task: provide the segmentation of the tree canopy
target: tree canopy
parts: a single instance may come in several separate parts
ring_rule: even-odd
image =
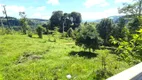
[[[108,19],[102,19],[100,23],[97,25],[97,29],[100,35],[100,36],[104,41],[104,45],[108,45],[109,43],[109,39],[113,32],[114,28],[114,24],[112,20],[107,18]]]
[[[75,29],[75,28],[80,26],[81,20],[82,22],[81,14],[77,12],[67,13],[63,13],[63,11],[54,11],[52,14],[51,19],[50,17],[50,22],[51,28],[49,29],[53,30],[55,28],[53,27],[58,27],[60,32],[62,32],[66,31],[70,28]]]
[[[100,48],[98,47],[102,44],[102,40],[99,36],[99,33],[97,31],[95,26],[89,24],[84,26],[83,25],[79,28],[76,38],[76,44],[79,46],[83,47],[85,49],[89,48],[87,49],[91,50],[90,49],[96,50],[94,49]]]

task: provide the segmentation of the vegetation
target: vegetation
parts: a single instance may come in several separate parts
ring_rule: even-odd
[[[112,52],[109,50],[96,50],[95,53],[91,53],[83,52],[83,49],[75,45],[75,42],[70,38],[62,39],[61,40],[59,36],[56,37],[56,42],[53,42],[54,38],[52,35],[45,36],[44,34],[43,39],[39,39],[37,35],[33,35],[33,38],[30,38],[25,35],[19,35],[14,34],[16,35],[1,35],[0,42],[1,43],[0,50],[1,61],[0,64],[0,73],[2,80],[33,80],[31,79],[37,80],[41,79],[39,80],[50,79],[48,80],[56,79],[60,79],[67,80],[66,75],[70,74],[72,77],[72,79],[88,79],[92,80],[98,78],[96,73],[101,69],[102,71],[102,64],[101,66],[102,60],[102,56],[105,56],[106,52],[108,55],[106,61],[107,65],[106,68],[113,74],[115,74],[128,68],[133,65],[128,65],[126,62],[122,61],[117,61],[117,55],[113,54],[109,54]],[[111,74],[107,77],[112,76]],[[47,40],[50,39],[51,41]]]
[[[76,44],[79,46],[84,47],[82,48],[87,49],[88,47],[89,51],[90,52],[92,48],[93,52],[94,50],[100,48],[98,47],[102,44],[102,40],[99,36],[99,34],[96,29],[95,26],[91,25],[87,24],[89,25],[83,26],[81,26],[78,32],[76,39]]]
[[[0,64],[0,80],[68,80],[66,79],[75,80],[103,80],[120,72],[142,61],[142,21],[141,8],[142,0],[136,0],[134,4],[128,4],[119,9],[120,13],[124,13],[127,15],[119,17],[118,21],[113,21],[112,19],[106,18],[97,23],[93,22],[82,22],[81,13],[77,12],[65,13],[62,11],[54,11],[49,21],[46,22],[46,24],[36,24],[33,28],[30,24],[33,22],[27,18],[24,11],[19,13],[20,17],[21,15],[20,24],[22,24],[18,27],[12,26],[10,30],[5,24],[1,24],[0,31],[0,55],[1,59]],[[132,12],[137,11],[139,12]]]
[[[42,38],[43,32],[44,31],[46,30],[41,26],[38,26],[36,30],[39,37],[40,38]]]

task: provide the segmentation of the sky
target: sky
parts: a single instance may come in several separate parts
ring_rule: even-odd
[[[15,18],[20,18],[19,13],[24,11],[26,14],[28,18],[34,18],[49,19],[51,16],[53,11],[56,11],[61,10],[65,13],[70,13],[74,11],[79,12],[81,13],[83,21],[84,20],[94,20],[104,18],[111,16],[113,16],[122,15],[118,13],[118,8],[122,6],[123,3],[129,3],[133,1],[131,0],[0,0],[0,16],[4,16],[3,12],[2,14],[3,9],[2,5],[6,5],[6,8],[8,16],[17,17]]]

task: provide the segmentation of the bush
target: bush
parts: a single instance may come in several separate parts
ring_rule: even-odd
[[[14,32],[14,30],[12,29],[2,27],[1,29],[0,27],[0,35],[11,34],[15,33]]]
[[[32,33],[33,35],[32,30],[29,26],[28,33],[28,37],[32,37]]]
[[[79,28],[81,29],[78,29],[78,32],[76,38],[76,45],[83,47],[85,49],[87,49],[88,47],[89,51],[92,49],[94,50],[98,48],[99,48],[99,47],[102,43],[102,39],[100,38],[98,33],[95,27],[96,26],[90,25],[86,25],[88,26],[83,26]]]
[[[46,29],[41,26],[38,26],[36,30],[39,37],[40,38],[42,38],[43,31]]]
[[[75,37],[74,32],[72,28],[69,28],[67,32],[67,36],[70,37],[72,37],[74,40]]]
[[[27,36],[32,38],[32,33],[30,31],[28,34],[29,35]]]
[[[65,32],[61,34],[61,39],[64,38],[68,37],[67,33]]]
[[[119,40],[118,40],[113,37],[111,37],[110,41],[114,44],[118,44],[118,46],[116,50],[114,51],[119,55],[119,59],[122,60],[123,60],[129,63],[130,64],[136,64],[140,62],[141,60],[142,62],[142,57],[141,59],[142,53],[142,29],[139,30],[133,33],[136,33],[134,34],[130,34],[132,37],[132,39],[128,40],[124,40],[120,38]]]

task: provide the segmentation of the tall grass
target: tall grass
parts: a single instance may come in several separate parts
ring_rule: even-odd
[[[74,41],[72,39],[68,38],[60,38],[59,36],[45,35],[44,34],[43,39],[39,39],[37,35],[33,35],[33,39],[26,36],[28,35],[18,35],[14,34],[16,35],[1,35],[0,38],[0,80],[67,80],[66,76],[71,74],[71,79],[74,80],[93,80],[97,79],[96,75],[98,70],[102,69],[102,56],[106,53],[108,53],[107,61],[107,69],[113,74],[115,74],[129,67],[130,67],[127,63],[120,61],[117,60],[117,55],[111,53],[111,51],[107,50],[96,50],[96,52],[91,54],[94,54],[98,56],[94,57],[88,58],[84,55],[85,56],[75,55],[71,55],[69,54],[73,51],[77,53],[78,52],[83,51],[83,49],[75,45]],[[56,41],[53,40],[56,39]]]

